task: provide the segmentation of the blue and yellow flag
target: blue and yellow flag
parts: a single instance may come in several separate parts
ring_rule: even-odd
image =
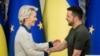
[[[91,54],[96,55],[100,55],[100,23],[99,25],[100,21],[100,0],[90,0],[88,5],[87,16],[86,25],[89,30],[89,31],[91,35],[91,46],[90,44],[91,50],[90,49],[91,53]]]
[[[3,29],[2,25],[3,27],[3,20],[1,11],[1,7],[0,9],[0,56],[8,56],[7,49],[7,47],[5,35]]]
[[[8,42],[9,48],[9,56],[14,56],[14,42],[16,33],[19,27],[18,13],[21,6],[26,5],[31,5],[36,7],[40,10],[37,11],[37,17],[38,21],[37,21],[35,26],[33,27],[32,27],[31,31],[32,29],[33,38],[35,42],[40,42],[38,43],[46,41],[45,40],[45,38],[43,30],[42,17],[41,16],[40,7],[39,0],[10,0],[8,11],[8,25],[9,29],[8,27],[9,31],[8,30],[9,34],[8,40],[9,44]]]
[[[68,7],[71,6],[77,6],[78,4],[78,0],[46,0],[45,3],[43,15],[43,21],[45,28],[45,30],[47,41],[52,41],[56,39],[59,39],[64,40],[67,35],[68,35],[70,28],[68,25],[68,24],[65,18],[66,18],[67,10]],[[67,56],[67,52],[65,49],[64,51],[57,53],[52,53],[51,56]]]

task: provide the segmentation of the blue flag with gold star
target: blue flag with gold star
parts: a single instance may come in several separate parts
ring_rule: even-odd
[[[35,25],[36,26],[33,26],[31,30],[32,30],[32,33],[34,41],[38,43],[46,41],[45,40],[45,38],[43,29],[42,18],[40,9],[40,5],[39,0],[10,0],[8,11],[8,25],[9,29],[8,27],[9,31],[8,30],[9,34],[8,38],[10,39],[8,39],[9,41],[8,40],[9,44],[8,42],[9,48],[9,56],[14,56],[14,44],[15,36],[20,24],[19,25],[18,17],[18,13],[21,6],[26,5],[30,5],[34,6],[38,8],[37,15],[37,19],[38,19]]]
[[[91,35],[91,47],[90,45],[91,49],[91,51],[90,49],[91,53],[91,54],[96,55],[100,55],[100,24],[99,26],[100,20],[100,0],[90,0],[88,5],[87,16],[86,25],[89,30],[89,31]]]

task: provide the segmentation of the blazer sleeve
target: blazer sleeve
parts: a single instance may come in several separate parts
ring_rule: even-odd
[[[36,48],[36,50],[40,50],[41,51],[47,48],[49,48],[53,47],[53,46],[52,42],[49,42],[45,43],[36,43],[34,44]]]
[[[35,46],[34,48],[33,43],[30,39],[27,39],[28,36],[24,36],[26,35],[22,36],[24,35],[20,35],[19,44],[20,44],[24,51],[27,55],[28,56],[47,56],[48,54],[46,52],[42,51],[35,50]]]

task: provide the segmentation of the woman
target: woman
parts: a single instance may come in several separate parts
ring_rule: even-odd
[[[18,15],[20,23],[21,23],[21,26],[19,28],[15,37],[15,56],[46,56],[49,54],[44,51],[45,49],[50,47],[51,44],[51,48],[53,46],[51,42],[47,43],[36,44],[32,38],[32,34],[30,30],[32,26],[34,26],[36,21],[37,21],[36,15],[36,11],[38,10],[36,7],[28,5],[25,5],[21,7],[19,11],[19,15]]]

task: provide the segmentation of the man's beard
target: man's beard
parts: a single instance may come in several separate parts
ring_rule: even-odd
[[[70,22],[72,23],[68,23],[69,26],[73,26],[74,22]]]

